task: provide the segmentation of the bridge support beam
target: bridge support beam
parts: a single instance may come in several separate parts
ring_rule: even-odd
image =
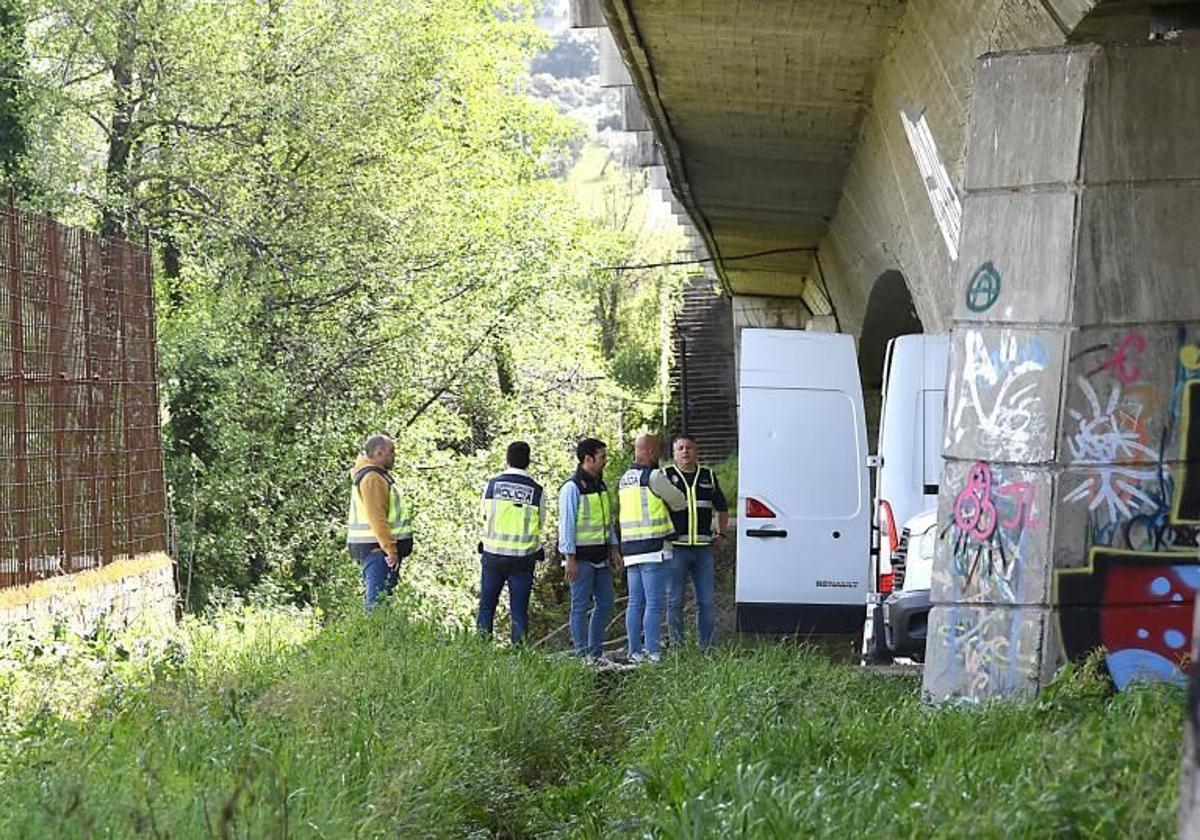
[[[966,162],[966,192],[946,401],[946,441],[924,689],[930,699],[1032,696],[1063,663],[1105,646],[1104,664],[1119,687],[1140,676],[1183,680],[1179,664],[1188,652],[1196,587],[1200,580],[1196,543],[1200,522],[1200,280],[1200,111],[1200,49],[1161,43],[1129,46],[1095,45],[984,56],[977,66]]]

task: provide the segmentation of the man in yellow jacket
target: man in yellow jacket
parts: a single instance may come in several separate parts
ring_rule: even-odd
[[[392,592],[397,584],[401,560],[411,553],[413,545],[409,515],[390,472],[395,462],[395,444],[388,435],[376,434],[368,438],[350,473],[352,483],[347,521],[347,542],[350,555],[360,564],[365,590],[365,608],[369,613],[381,596]]]

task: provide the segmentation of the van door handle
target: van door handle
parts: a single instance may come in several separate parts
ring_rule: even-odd
[[[788,532],[786,530],[764,529],[750,529],[746,531],[746,535],[750,537],[762,537],[781,538],[786,537]]]

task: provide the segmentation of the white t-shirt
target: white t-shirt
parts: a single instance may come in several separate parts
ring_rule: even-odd
[[[622,558],[624,566],[636,565],[650,563],[660,563],[670,559],[672,555],[671,547],[667,543],[662,550],[632,555],[626,555]]]

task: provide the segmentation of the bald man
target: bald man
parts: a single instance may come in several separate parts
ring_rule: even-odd
[[[666,598],[667,564],[671,551],[669,539],[675,533],[670,512],[687,508],[687,496],[673,485],[658,465],[660,446],[657,437],[645,433],[635,440],[634,462],[620,480],[618,497],[621,549],[627,576],[628,594],[626,621],[630,662],[657,661],[660,655],[660,640]]]

